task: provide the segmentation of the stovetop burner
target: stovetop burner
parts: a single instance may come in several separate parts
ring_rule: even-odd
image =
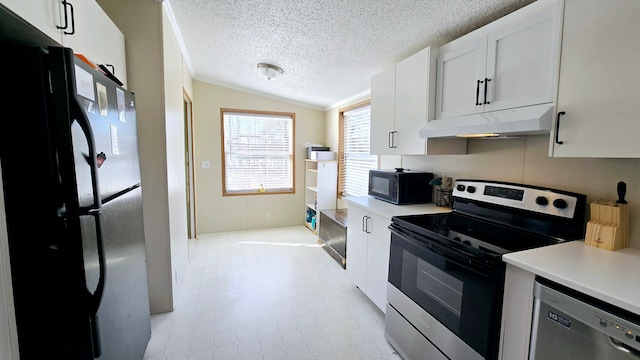
[[[477,180],[457,180],[453,195],[454,206],[452,213],[397,216],[392,218],[392,223],[403,228],[423,236],[436,237],[443,245],[469,249],[486,256],[500,256],[506,253],[534,248],[582,238],[583,233],[586,196],[564,191],[511,183]]]

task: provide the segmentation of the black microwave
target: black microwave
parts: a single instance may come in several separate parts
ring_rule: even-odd
[[[368,194],[378,199],[398,205],[428,203],[432,201],[432,187],[429,183],[433,178],[433,173],[406,170],[401,168],[397,168],[394,170],[369,170]]]

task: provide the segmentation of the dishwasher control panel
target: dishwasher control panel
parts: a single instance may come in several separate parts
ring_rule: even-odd
[[[625,321],[619,321],[613,320],[608,317],[605,317],[600,314],[594,314],[594,320],[597,322],[598,326],[606,332],[612,334],[612,336],[620,337],[624,336],[626,339],[640,343],[640,330],[637,326],[631,325]]]

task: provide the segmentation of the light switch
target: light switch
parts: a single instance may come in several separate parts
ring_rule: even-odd
[[[207,169],[210,168],[210,161],[202,161],[202,167],[203,169]]]

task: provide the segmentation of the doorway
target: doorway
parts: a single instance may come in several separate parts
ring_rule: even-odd
[[[188,239],[194,239],[197,237],[196,224],[195,185],[194,170],[194,156],[193,151],[194,147],[193,140],[193,120],[192,101],[186,91],[183,91],[183,103],[185,134],[185,173],[187,213],[187,221]]]

